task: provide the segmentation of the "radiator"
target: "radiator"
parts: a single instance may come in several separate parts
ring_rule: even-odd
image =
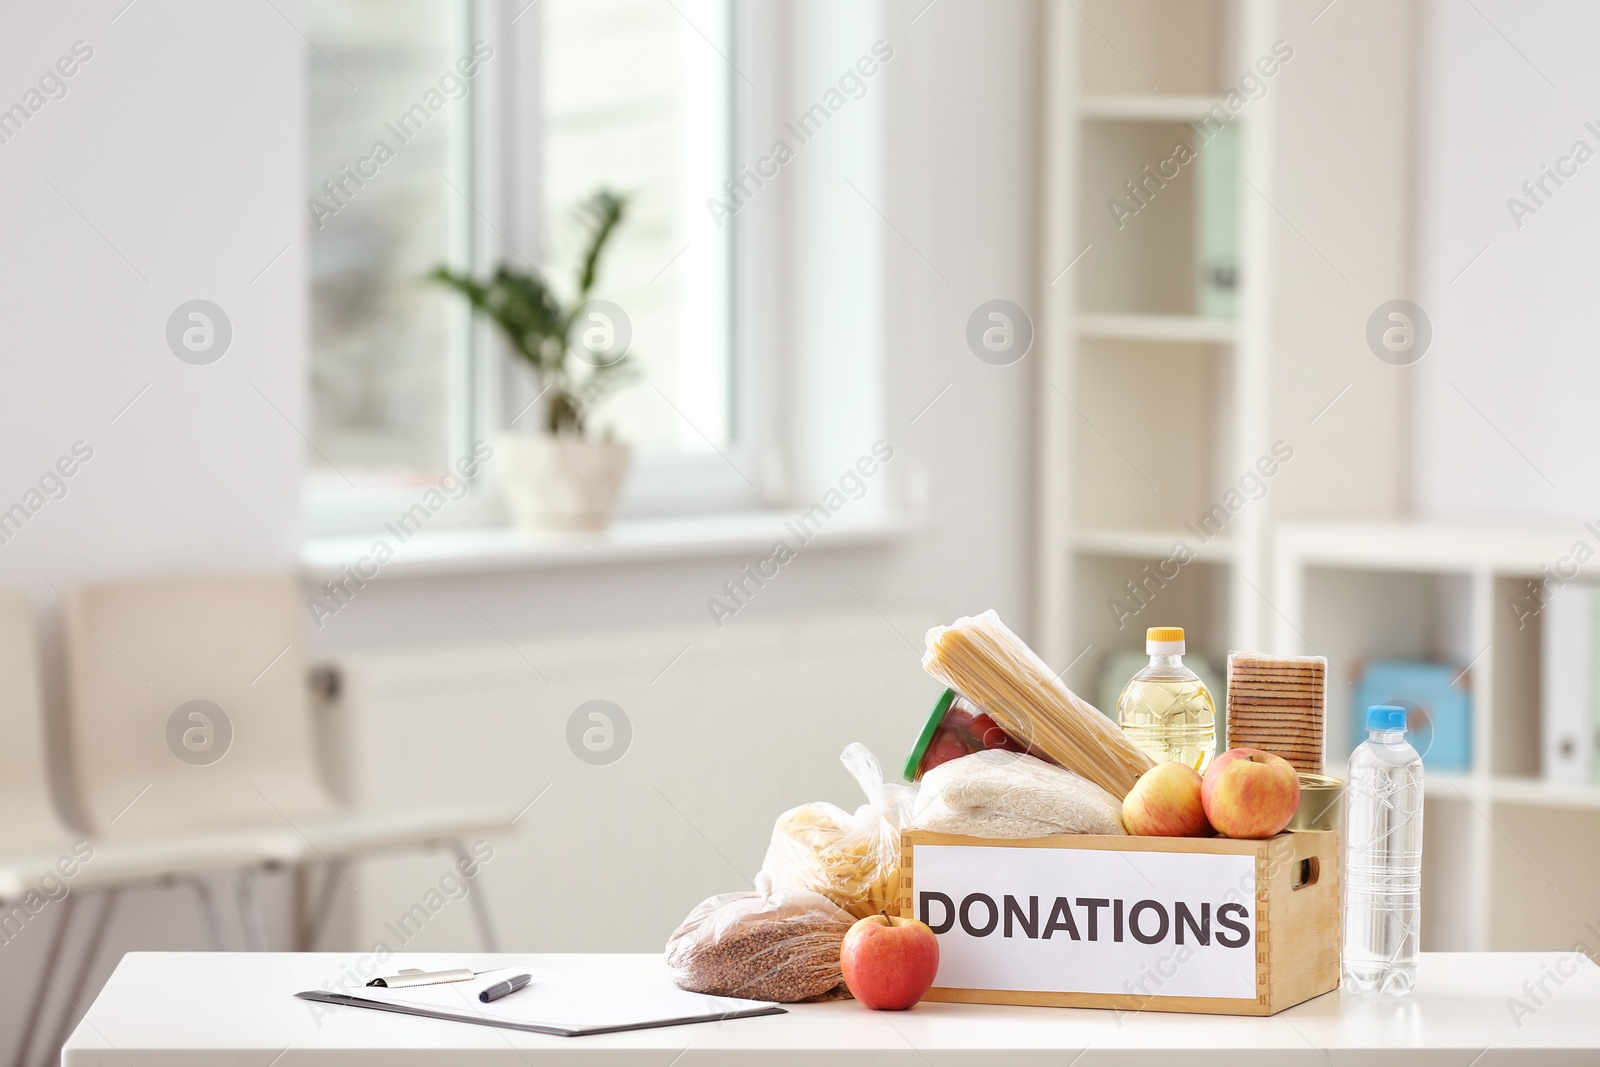
[[[330,712],[339,786],[359,808],[482,800],[524,809],[511,834],[492,839],[478,886],[493,911],[504,949],[518,951],[656,951],[693,904],[711,894],[749,889],[778,813],[798,804],[824,798],[852,810],[865,799],[837,760],[846,743],[863,740],[894,779],[941,687],[919,668],[923,632],[936,619],[929,613],[880,614],[865,611],[768,623],[734,619],[724,629],[620,634],[606,637],[352,655],[340,659],[341,693]],[[452,898],[448,856],[378,858],[360,863],[335,938],[358,950],[451,951],[478,947],[467,904]],[[591,701],[607,701],[623,712],[632,737],[621,751],[621,718]]]

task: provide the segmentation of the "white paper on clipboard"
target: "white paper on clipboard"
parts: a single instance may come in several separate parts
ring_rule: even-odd
[[[562,1036],[576,1036],[783,1013],[776,1003],[706,995],[678,989],[535,968],[514,966],[481,973],[471,981],[395,989],[364,987],[358,996],[314,990],[295,994],[299,999]],[[479,1002],[478,993],[519,973],[533,976],[530,985],[490,1003]]]

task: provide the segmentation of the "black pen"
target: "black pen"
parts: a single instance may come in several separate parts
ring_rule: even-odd
[[[479,1001],[486,1003],[493,1002],[530,984],[531,980],[531,974],[521,974],[488,987],[479,993]]]

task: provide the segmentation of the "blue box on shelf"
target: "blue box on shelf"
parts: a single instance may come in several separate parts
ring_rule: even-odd
[[[1432,662],[1376,660],[1358,666],[1352,685],[1351,734],[1353,747],[1366,740],[1365,711],[1370,705],[1385,704],[1402,706],[1408,709],[1407,737],[1422,756],[1426,769],[1438,772],[1467,772],[1471,769],[1472,741],[1472,707],[1466,672],[1448,664]]]

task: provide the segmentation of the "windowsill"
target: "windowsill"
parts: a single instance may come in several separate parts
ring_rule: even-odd
[[[797,518],[797,511],[763,511],[619,521],[599,534],[527,534],[502,526],[423,530],[400,544],[392,533],[317,537],[304,541],[300,556],[302,576],[315,581],[337,576],[342,568],[370,555],[375,541],[380,538],[389,544],[394,556],[380,568],[384,576],[429,577],[468,573],[641,562],[751,554],[766,555],[779,538],[793,549],[841,549],[886,545],[903,539],[923,526],[923,520],[907,512],[866,513],[857,518],[846,512],[833,518],[802,547],[798,538],[784,526]]]

